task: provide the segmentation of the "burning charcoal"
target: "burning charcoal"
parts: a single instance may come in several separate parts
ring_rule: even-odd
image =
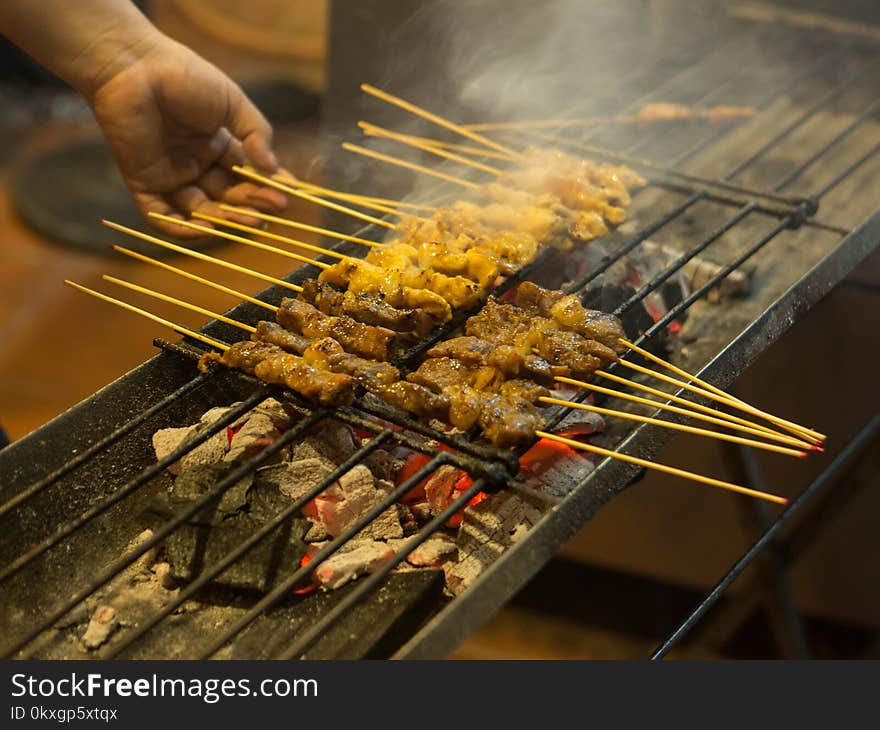
[[[170,564],[163,561],[153,565],[152,570],[158,583],[167,590],[173,590],[176,584],[172,572]]]
[[[178,448],[186,441],[193,437],[197,432],[196,427],[192,426],[180,428],[172,428],[162,429],[154,433],[152,438],[152,442],[157,461],[163,459]],[[182,467],[179,461],[168,468],[171,473],[179,473]]]
[[[349,543],[349,549],[337,552],[320,565],[314,572],[315,579],[326,589],[333,590],[358,577],[363,574],[372,572],[380,567],[393,557],[393,552],[389,545],[383,542],[368,540],[356,540]]]
[[[426,501],[421,501],[408,504],[408,508],[418,523],[424,523],[429,521],[433,515],[430,503]]]
[[[434,534],[407,556],[406,561],[417,567],[439,567],[456,556],[458,549],[456,542],[446,534]]]
[[[224,461],[233,461],[262,448],[278,438],[279,434],[271,417],[263,413],[253,412],[241,425],[235,433],[229,443],[229,449],[223,458]]]
[[[288,411],[283,404],[276,399],[272,398],[268,398],[255,408],[253,409],[252,414],[259,414],[267,416],[276,425],[290,422],[297,419],[293,416],[292,411]]]
[[[542,439],[520,458],[521,469],[519,478],[529,487],[554,497],[564,497],[594,468],[592,464],[583,454],[560,443]]]
[[[313,457],[260,468],[257,472],[256,481],[274,485],[285,495],[292,500],[296,501],[321,484],[335,469],[336,465],[328,459],[317,457]]]
[[[240,403],[234,403],[230,406],[221,406],[212,408],[201,416],[199,420],[199,424],[195,427],[201,430],[208,429]]]
[[[390,452],[383,449],[377,449],[368,456],[363,462],[378,480],[391,480],[394,473],[402,465],[402,461],[394,457]],[[367,443],[372,439],[364,439],[362,445]]]
[[[332,461],[335,467],[350,457],[361,444],[347,425],[331,420],[324,420],[318,424],[312,434],[293,447],[292,461],[302,458],[321,457]]]
[[[442,465],[429,477],[425,485],[425,492],[432,516],[436,516],[448,507],[455,497],[455,485],[461,475],[461,471],[450,465]]]
[[[109,637],[117,627],[119,623],[116,611],[111,606],[101,605],[94,612],[82,638],[83,644],[89,649],[96,649],[106,642]]]
[[[192,502],[215,490],[218,483],[235,468],[231,465],[223,463],[213,463],[205,465],[197,465],[189,468],[176,479],[169,490],[169,502]],[[243,478],[237,483],[224,492],[217,505],[217,511],[228,513],[235,512],[241,509],[247,503],[247,492],[253,481],[253,474]]]
[[[351,525],[383,500],[386,496],[382,490],[376,488],[374,477],[368,468],[361,464],[351,469],[338,480],[337,486],[330,489],[315,500],[318,519],[323,523],[329,534],[335,537],[341,534]],[[400,538],[403,534],[396,506],[392,505],[382,513],[359,533],[359,537],[379,539]]]
[[[681,272],[683,279],[683,292],[686,297],[695,289],[700,288],[721,271],[721,266],[700,256],[695,256],[683,266]],[[741,296],[748,293],[752,271],[737,269],[726,276],[706,294],[709,301],[718,302],[734,296]],[[640,249],[645,257],[652,257],[656,260],[653,266],[659,271],[669,267],[671,263],[681,256],[681,251],[674,247],[648,240],[642,243]]]
[[[172,586],[179,582],[187,582],[198,576],[205,566],[217,562],[250,537],[265,524],[290,505],[290,498],[262,475],[260,480],[250,477],[242,479],[227,492],[214,509],[205,509],[172,533],[164,543],[164,557],[170,567],[167,579],[162,575],[163,585]],[[264,592],[298,568],[305,546],[301,539],[310,525],[304,518],[292,517],[213,580],[214,585],[232,589]],[[218,483],[236,468],[233,464],[223,462],[211,465],[194,467],[177,478],[166,496],[167,505],[158,509],[160,520],[180,511],[181,505],[190,503],[215,490]]]
[[[600,414],[580,410],[571,410],[554,428],[554,432],[561,434],[567,433],[584,436],[602,432],[605,428],[605,422]],[[554,394],[555,397],[566,399],[565,395],[558,395]]]
[[[454,595],[458,595],[468,588],[479,575],[512,545],[521,538],[530,527],[537,523],[542,513],[535,507],[514,494],[499,492],[465,509],[457,540],[459,555],[458,562],[444,564],[448,590]]]
[[[182,458],[179,463],[179,471],[174,473],[180,473],[192,467],[202,465],[209,465],[221,462],[228,449],[229,443],[227,435],[225,430],[221,430]]]

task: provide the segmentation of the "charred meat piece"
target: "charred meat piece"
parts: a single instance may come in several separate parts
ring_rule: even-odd
[[[243,341],[233,345],[221,355],[211,353],[204,355],[199,365],[204,369],[211,361],[252,374],[266,382],[285,386],[309,400],[325,406],[348,404],[352,402],[354,395],[353,380],[346,375],[324,371],[307,364],[302,358],[284,351],[278,346],[262,342]]]
[[[352,294],[379,294],[390,304],[396,307],[420,309],[435,320],[442,323],[451,319],[451,306],[444,298],[435,292],[405,284],[403,274],[394,270],[386,270],[369,262],[355,259],[345,259],[323,271],[319,276],[320,281],[346,287]]]
[[[528,332],[534,321],[533,315],[517,307],[499,302],[492,297],[479,313],[469,318],[466,323],[465,328],[466,335],[475,337],[495,343],[511,344],[510,336],[512,332]]]
[[[305,301],[289,298],[284,298],[276,316],[278,323],[286,328],[312,339],[330,337],[337,341],[346,351],[372,360],[389,361],[401,350],[393,332],[383,328],[363,324],[347,316],[336,316],[326,315]]]
[[[398,332],[415,332],[422,337],[432,330],[439,322],[423,310],[412,308],[402,308],[393,306],[379,293],[356,293],[349,291],[342,291],[325,282],[308,280],[303,283],[303,290],[299,296],[325,314],[335,316],[346,315],[368,325],[379,326]]]
[[[407,412],[426,418],[448,419],[449,399],[446,394],[438,394],[421,385],[406,381],[398,381],[382,388],[381,393],[388,403]]]
[[[511,379],[502,383],[498,390],[499,394],[506,397],[515,397],[520,398],[534,404],[538,403],[539,398],[550,396],[550,391],[546,388],[530,380],[522,379]]]
[[[400,372],[394,367],[388,363],[369,360],[347,353],[336,340],[328,337],[313,341],[303,353],[303,359],[309,364],[318,368],[348,375],[356,382],[372,392],[380,392],[382,388],[400,380]]]
[[[619,340],[627,336],[619,320],[611,314],[585,308],[576,295],[572,294],[567,295],[560,291],[552,291],[544,289],[530,282],[523,282],[517,287],[516,303],[524,309],[533,311],[543,316],[551,318],[560,326],[578,333],[587,338],[597,341],[619,354],[627,349]]]
[[[370,360],[345,352],[341,345],[331,338],[322,338],[312,341],[293,333],[274,322],[261,321],[256,325],[256,333],[251,337],[256,341],[268,342],[278,346],[285,350],[302,356],[307,363],[324,370],[349,375],[358,383],[369,390],[374,391],[400,378],[400,372],[388,363]]]
[[[498,394],[486,395],[478,422],[484,433],[496,446],[505,447],[529,443],[535,438],[535,431],[542,427],[543,419],[535,406],[523,398]]]
[[[276,322],[266,321],[259,321],[256,326],[256,331],[252,336],[252,340],[262,342],[273,344],[289,352],[300,355],[307,349],[310,344],[310,340],[283,327]]]
[[[589,353],[584,345],[589,343],[576,333],[559,330],[550,330],[542,333],[540,337],[536,338],[535,347],[538,354],[549,362],[561,364],[570,369],[572,373],[582,378],[590,376],[601,367],[602,361],[597,357]]]
[[[280,348],[270,343],[242,341],[234,344],[224,353],[208,352],[199,359],[199,369],[204,372],[213,364],[218,363],[230,368],[237,369],[249,374],[254,374],[254,369],[258,363],[281,352]]]
[[[449,399],[448,421],[451,425],[463,431],[468,430],[477,424],[486,398],[486,394],[466,385],[452,385],[443,392]]]
[[[474,336],[462,336],[439,342],[427,351],[427,356],[435,358],[454,358],[467,365],[479,365],[485,362],[487,357],[497,347],[492,343]]]
[[[543,358],[533,353],[530,348],[521,346],[497,344],[472,336],[463,336],[438,343],[426,352],[429,357],[450,357],[470,366],[486,365],[499,369],[507,378],[532,377],[544,382],[552,382],[553,377],[569,375],[571,370],[561,365],[552,365]]]
[[[444,392],[448,388],[455,385],[465,385],[480,390],[490,389],[504,377],[496,368],[484,366],[468,366],[453,358],[443,357],[432,357],[425,360],[416,371],[407,376],[408,381],[422,385],[438,393]]]
[[[482,293],[479,285],[470,279],[460,276],[450,276],[428,268],[423,268],[418,263],[418,248],[398,241],[392,241],[371,250],[363,262],[357,261],[371,267],[376,267],[387,276],[392,273],[397,276],[401,285],[417,289],[430,291],[440,296],[453,308],[469,308],[478,303]]]

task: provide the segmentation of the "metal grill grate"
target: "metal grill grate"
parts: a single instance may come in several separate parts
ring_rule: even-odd
[[[359,531],[440,466],[450,463],[473,478],[472,485],[409,540],[383,568],[356,583],[352,591],[292,642],[272,648],[277,659],[303,656],[333,626],[386,580],[391,571],[480,491],[509,487],[518,467],[517,455],[499,451],[462,436],[450,436],[389,408],[361,401],[347,408],[308,410],[301,401],[240,373],[221,372],[193,375],[191,359],[200,352],[187,345],[158,342],[164,351],[157,362],[184,382],[144,409],[110,429],[95,429],[107,435],[71,456],[45,476],[33,478],[35,465],[20,463],[30,453],[41,453],[33,444],[20,451],[16,445],[0,454],[0,462],[12,477],[0,506],[0,519],[27,523],[21,546],[5,547],[0,586],[18,580],[40,580],[55,551],[72,551],[72,538],[148,485],[168,467],[271,395],[294,403],[308,414],[264,451],[237,467],[209,492],[167,521],[146,542],[96,571],[71,592],[46,606],[40,604],[24,622],[13,617],[6,626],[3,656],[27,656],[30,643],[194,515],[217,502],[228,489],[327,418],[341,421],[372,433],[372,438],[318,485],[214,564],[207,566],[162,609],[107,647],[106,658],[130,656],[138,643],[217,576],[298,514],[305,504],[381,446],[395,443],[426,454],[431,460],[346,530],[321,549],[307,566],[293,572],[202,647],[193,647],[195,657],[211,657],[279,602]],[[702,368],[700,375],[724,386],[791,324],[795,316],[811,306],[877,245],[880,215],[876,213],[855,230],[814,218],[823,199],[877,155],[880,144],[874,144],[821,184],[810,196],[784,193],[875,117],[880,101],[869,103],[845,128],[807,154],[803,161],[765,188],[735,181],[872,74],[880,63],[877,54],[858,53],[852,69],[852,51],[833,46],[807,67],[783,79],[755,106],[764,109],[799,86],[823,77],[834,87],[718,179],[681,171],[684,164],[733,135],[739,124],[708,132],[663,163],[639,160],[640,150],[652,146],[650,131],[632,145],[612,149],[601,144],[601,129],[571,142],[573,151],[588,143],[590,154],[640,167],[651,179],[651,195],[686,196],[669,211],[643,225],[583,278],[570,284],[567,291],[582,293],[602,274],[653,236],[706,203],[737,210],[623,302],[614,313],[622,316],[659,288],[691,260],[754,218],[770,223],[711,278],[680,301],[635,340],[637,345],[668,327],[725,278],[788,231],[805,228],[839,236],[839,243],[779,296]],[[401,649],[398,656],[416,657],[443,654],[511,595],[602,504],[632,481],[638,470],[608,460],[581,481],[563,501],[483,574],[471,589],[450,602]],[[193,441],[129,476],[126,468],[105,469],[110,485],[106,494],[77,512],[74,518],[36,527],[30,504],[55,489],[69,487],[85,467],[93,467],[103,458],[126,458],[125,444],[142,436],[162,418],[181,423],[175,409],[204,390],[223,389],[232,383],[231,392],[246,394],[241,403]],[[646,425],[633,429],[615,446],[627,453],[650,458],[668,438],[668,432]],[[662,656],[702,614],[745,564],[737,566],[656,654]],[[413,363],[433,342],[454,332],[469,313],[463,313],[403,356],[401,364]],[[632,104],[633,108],[700,73],[702,60]],[[699,98],[698,104],[724,98],[736,81],[755,70],[744,62],[742,73]],[[540,270],[545,260],[540,257],[502,285],[502,291]],[[235,341],[233,329],[216,321],[204,329],[212,337]],[[231,315],[247,323],[259,320],[260,310],[243,303]],[[436,453],[408,432],[444,443],[450,450]],[[294,284],[319,273],[308,266],[288,277]],[[270,288],[258,297],[276,303],[284,292]],[[749,561],[771,538],[775,527],[743,559]],[[570,409],[556,409],[548,426],[558,423]],[[356,246],[340,243],[337,250],[356,255]],[[380,232],[368,229],[360,234],[378,236]]]

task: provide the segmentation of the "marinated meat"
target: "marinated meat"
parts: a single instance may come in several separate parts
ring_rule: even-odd
[[[278,323],[286,328],[312,339],[331,337],[338,342],[346,351],[369,359],[385,361],[392,359],[398,352],[400,348],[393,332],[383,328],[363,324],[347,316],[336,316],[326,315],[305,301],[289,298],[284,298],[276,316]]]
[[[535,431],[542,427],[543,420],[536,407],[523,398],[494,394],[485,398],[478,421],[483,432],[496,446],[506,447],[529,443],[535,439]]]
[[[403,308],[392,306],[382,295],[363,292],[357,294],[351,291],[342,291],[325,282],[308,280],[303,283],[303,290],[299,296],[325,314],[336,316],[345,315],[353,318],[365,324],[383,327],[398,332],[414,332],[423,337],[440,323],[423,310],[412,308]]]
[[[263,342],[242,341],[231,346],[222,354],[208,353],[200,359],[200,369],[205,369],[214,362],[252,374],[264,381],[287,387],[309,400],[325,406],[348,404],[352,402],[354,395],[353,380],[348,376],[324,371],[307,364],[302,358],[284,351],[276,345]]]
[[[348,375],[361,386],[373,392],[379,392],[383,387],[398,381],[401,377],[398,369],[387,363],[362,358],[345,352],[340,344],[331,338],[324,338],[313,341],[303,353],[303,359],[309,364],[319,368]]]
[[[585,337],[598,342],[618,354],[622,353],[626,348],[619,340],[627,336],[618,318],[610,314],[596,310],[586,309],[575,294],[567,295],[560,291],[549,291],[529,282],[523,282],[517,287],[516,303],[524,309],[533,311],[545,317],[550,317],[562,327],[578,333]]]

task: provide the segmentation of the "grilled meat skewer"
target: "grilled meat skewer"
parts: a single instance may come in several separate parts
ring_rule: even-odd
[[[199,363],[200,369],[205,370],[211,362],[217,362],[227,367],[238,369],[254,375],[263,381],[288,387],[305,398],[324,406],[348,405],[352,402],[354,395],[353,381],[349,376],[330,372],[309,365],[303,358],[293,355],[270,343],[243,341],[234,344],[221,355],[213,352],[204,354]]]

